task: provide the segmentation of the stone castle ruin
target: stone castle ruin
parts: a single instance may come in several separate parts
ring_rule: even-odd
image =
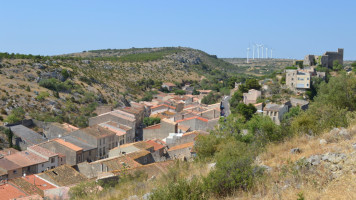
[[[306,55],[303,62],[303,65],[309,66],[313,66],[320,65],[323,67],[332,68],[333,66],[333,62],[336,60],[338,60],[341,65],[343,65],[343,61],[344,49],[339,47],[337,52],[330,52],[328,51],[324,53],[324,54],[320,56],[314,55]]]

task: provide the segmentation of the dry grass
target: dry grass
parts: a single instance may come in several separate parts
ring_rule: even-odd
[[[349,137],[336,136],[330,132],[324,134],[319,137],[312,137],[304,136],[292,138],[281,144],[272,144],[267,147],[266,152],[260,155],[258,162],[273,168],[269,175],[255,185],[251,191],[245,192],[239,192],[227,199],[264,199],[268,200],[283,199],[298,199],[298,194],[302,193],[305,199],[356,199],[356,157],[353,153],[352,144],[356,143],[356,125],[349,129],[350,133]],[[302,158],[309,158],[311,155],[324,154],[328,152],[333,152],[344,153],[348,155],[354,155],[347,160],[342,165],[343,171],[342,175],[334,179],[331,178],[332,174],[323,164],[313,168],[302,168],[298,170],[294,170],[295,162]],[[290,153],[291,148],[299,148],[302,152],[298,154]],[[328,144],[320,144],[320,139],[328,140]]]

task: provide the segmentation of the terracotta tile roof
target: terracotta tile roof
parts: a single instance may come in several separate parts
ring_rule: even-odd
[[[202,134],[206,135],[210,133],[205,131],[199,130],[194,130],[196,131],[192,131],[190,132],[184,133],[182,137],[192,135],[193,134],[198,135]]]
[[[125,168],[127,168],[125,169],[137,167],[142,165],[140,164],[130,157],[125,155],[123,156],[115,157],[99,160],[92,163],[90,164],[96,164],[101,163],[107,166],[110,170],[111,171],[121,170]]]
[[[176,125],[177,123],[169,119],[163,119],[162,118],[161,123],[163,122],[173,124],[171,125]]]
[[[161,124],[157,124],[153,125],[143,128],[147,130],[148,129],[160,129],[161,128]]]
[[[34,195],[26,196],[27,197],[16,198],[16,200],[43,200],[43,197],[39,196],[41,195],[35,194]]]
[[[12,155],[6,156],[6,159],[22,167],[26,167],[42,163],[47,162],[47,159],[46,159],[35,154],[31,152],[27,151],[23,151]]]
[[[71,143],[70,143],[58,138],[59,139],[55,139],[52,141],[54,141],[75,151],[82,151],[83,149]]]
[[[194,142],[188,142],[190,143],[185,143],[180,145],[174,146],[169,149],[168,150],[168,151],[172,151],[180,149],[188,148],[189,147],[193,147],[194,146]]]
[[[7,184],[1,185],[0,186],[0,199],[5,200],[11,199],[15,199],[27,196],[28,195],[18,189],[14,186],[8,183]]]
[[[155,163],[144,165],[143,165],[133,168],[123,171],[119,170],[114,172],[115,175],[121,175],[122,173],[129,174],[133,174],[137,171],[142,171],[146,173],[149,178],[153,176],[157,176],[156,177],[167,173],[168,171],[169,173],[170,166],[174,164],[175,163],[173,160],[169,160],[169,161]]]
[[[120,113],[116,110],[114,111],[113,111],[109,113],[106,113],[113,116],[118,117],[125,120],[133,122],[135,121],[135,118],[129,117],[126,116],[121,113]],[[104,113],[103,115],[105,115]]]
[[[105,136],[115,135],[116,133],[106,128],[104,128],[98,125],[92,125],[94,126],[87,127],[83,129],[78,130],[95,137],[98,138],[107,137]]]
[[[70,132],[74,131],[79,129],[79,128],[74,126],[67,123],[63,123],[62,126],[63,128]]]
[[[4,156],[9,155],[16,153],[20,152],[19,151],[13,148],[7,148],[2,150],[1,149],[0,154]]]
[[[194,116],[194,117],[187,118],[180,120],[176,121],[176,123],[180,123],[181,122],[190,120],[195,119],[202,120],[200,121],[208,122],[209,120],[198,116]]]
[[[53,169],[44,172],[39,174],[37,174],[37,176],[49,182],[53,185],[60,186],[69,186],[77,184],[87,180],[87,178],[83,175],[78,172],[73,168],[68,165],[65,164]]]
[[[39,195],[43,197],[44,196],[44,192],[33,184],[33,182],[31,183],[25,180],[25,178],[19,177],[21,178],[16,178],[11,180],[10,183],[12,184],[22,191],[29,195]]]
[[[165,107],[170,108],[174,110],[176,109],[176,107],[170,106],[166,104],[159,104],[161,105],[153,106],[152,105],[151,110],[159,107]]]
[[[27,150],[35,153],[37,152],[39,154],[46,157],[53,157],[59,155],[55,153],[38,145],[33,145],[35,146],[31,146],[27,148]]]
[[[191,128],[189,126],[179,125],[178,124],[178,129],[182,130],[183,131],[187,131]]]
[[[150,154],[150,152],[146,150],[141,150],[139,151],[133,152],[125,155],[127,155],[127,156],[135,160],[136,159],[146,156]]]
[[[33,175],[28,175],[25,177],[23,177],[21,178],[28,182],[35,185],[35,186],[41,190],[46,190],[55,188],[57,187],[44,180],[40,178],[35,175],[31,174]]]
[[[153,145],[144,141],[141,141],[133,143],[134,146],[140,149],[146,150],[153,147]]]
[[[11,161],[6,158],[1,158],[0,161],[0,167],[4,169],[5,170],[9,171],[18,169],[22,168],[21,166]]]
[[[156,142],[153,140],[147,140],[149,141],[145,141],[154,147],[154,151],[155,151],[165,148],[165,146]]]

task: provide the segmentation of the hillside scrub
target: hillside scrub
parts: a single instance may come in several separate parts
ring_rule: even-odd
[[[239,113],[233,114],[219,122],[219,126],[208,135],[204,136],[198,136],[195,147],[197,154],[197,162],[216,162],[215,168],[210,171],[207,175],[190,181],[184,180],[170,187],[174,188],[165,190],[161,187],[154,191],[152,195],[152,199],[157,199],[156,197],[175,199],[204,198],[212,197],[217,199],[232,195],[236,192],[255,190],[268,179],[263,172],[265,168],[254,165],[257,156],[265,151],[266,146],[274,145],[300,136],[298,135],[314,135],[323,133],[330,130],[331,128],[340,126],[347,127],[350,123],[354,123],[356,118],[355,112],[356,78],[343,73],[330,79],[329,83],[323,83],[318,90],[314,102],[311,102],[310,107],[307,111],[301,111],[300,108],[294,108],[290,114],[283,120],[281,126],[277,126],[269,117],[262,116],[254,114],[249,121]],[[300,170],[304,170],[302,162],[285,166],[285,173],[289,175],[299,176],[299,182],[304,180],[302,171],[295,170],[298,165]],[[305,181],[315,176],[315,174],[305,174]],[[242,129],[248,129],[247,135]],[[297,196],[301,193],[295,193],[296,198]]]

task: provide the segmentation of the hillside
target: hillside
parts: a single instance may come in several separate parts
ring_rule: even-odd
[[[173,82],[179,85],[188,82],[198,83],[204,78],[212,76],[227,77],[236,74],[236,69],[233,65],[199,50],[180,47],[164,47],[160,48],[138,48],[115,50],[98,50],[55,56],[39,56],[16,54],[0,53],[0,91],[1,121],[6,118],[14,108],[23,107],[25,114],[40,120],[66,122],[82,127],[86,126],[87,118],[95,114],[94,110],[99,105],[121,106],[132,100],[139,101],[148,91],[159,88],[163,81]]]

